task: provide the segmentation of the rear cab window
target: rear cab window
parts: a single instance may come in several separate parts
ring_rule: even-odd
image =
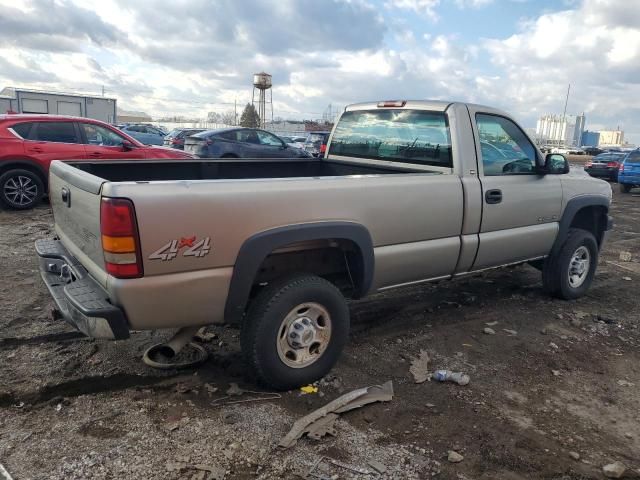
[[[452,168],[451,141],[447,115],[443,112],[402,109],[378,109],[374,110],[359,110],[345,112],[341,117],[332,137],[329,154],[340,156]]]

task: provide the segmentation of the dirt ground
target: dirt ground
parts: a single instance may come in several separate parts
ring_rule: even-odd
[[[220,402],[258,398],[256,393],[223,399],[232,381],[249,390],[259,390],[241,367],[237,329],[209,328],[218,337],[205,344],[211,358],[199,368],[181,371],[157,371],[143,365],[139,358],[148,346],[170,336],[170,332],[134,332],[130,341],[106,342],[82,338],[62,321],[50,319],[51,301],[38,276],[33,245],[34,239],[52,236],[52,218],[46,205],[28,212],[0,212],[0,462],[15,479],[83,479],[92,478],[207,479],[302,478],[323,455],[365,469],[371,459],[386,465],[388,471],[376,478],[510,479],[601,479],[603,465],[618,460],[627,466],[626,479],[640,476],[640,196],[618,194],[616,184],[613,211],[616,225],[604,250],[594,285],[587,296],[573,303],[551,299],[542,292],[539,272],[528,266],[500,270],[466,280],[414,287],[383,294],[351,304],[352,328],[351,341],[333,373],[318,384],[319,393],[303,395],[299,390],[281,394],[280,398],[222,406]],[[392,380],[396,394],[392,402],[374,404],[343,414],[336,424],[337,436],[314,441],[304,438],[286,452],[275,447],[296,419],[348,391]],[[469,386],[432,382],[415,384],[409,372],[410,361],[424,349],[431,355],[430,369],[448,368],[471,376]],[[319,466],[329,478],[375,478],[325,463]],[[447,461],[449,449],[465,457],[459,464]],[[489,323],[495,335],[482,333]]]

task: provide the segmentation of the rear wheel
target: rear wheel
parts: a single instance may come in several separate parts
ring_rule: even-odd
[[[249,308],[241,334],[242,351],[249,370],[255,373],[261,383],[280,390],[292,389],[318,380],[329,372],[338,359],[347,340],[349,328],[349,313],[346,301],[341,292],[331,283],[315,275],[293,275],[274,282],[257,295]]]
[[[629,193],[631,189],[631,185],[627,184],[624,184],[620,183],[620,192],[625,193]]]
[[[23,210],[32,208],[40,203],[44,194],[44,186],[42,181],[37,174],[27,170],[18,169],[14,170],[9,170],[0,176],[0,203],[9,208],[17,210]]]
[[[598,248],[596,240],[593,234],[585,230],[573,228],[569,230],[566,240],[558,252],[546,259],[543,271],[543,283],[545,290],[553,296],[567,300],[577,299],[586,293],[591,284],[596,271],[598,256]]]

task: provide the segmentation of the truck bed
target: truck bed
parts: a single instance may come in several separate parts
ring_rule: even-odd
[[[206,180],[313,177],[326,177],[356,175],[377,175],[420,172],[427,173],[424,169],[407,169],[406,164],[402,167],[386,167],[330,161],[314,158],[307,159],[211,159],[170,161],[162,160],[106,161],[89,161],[67,162],[79,169],[111,182],[134,181]]]

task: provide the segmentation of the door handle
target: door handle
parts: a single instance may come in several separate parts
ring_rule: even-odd
[[[501,203],[502,199],[502,191],[498,189],[491,189],[493,190],[488,190],[485,194],[485,199],[487,204],[496,204]]]
[[[89,155],[90,157],[94,157],[98,158],[102,156],[101,152],[93,152],[89,153]]]
[[[64,187],[61,190],[61,198],[63,203],[68,207],[70,207],[71,197],[70,191],[68,188]]]

